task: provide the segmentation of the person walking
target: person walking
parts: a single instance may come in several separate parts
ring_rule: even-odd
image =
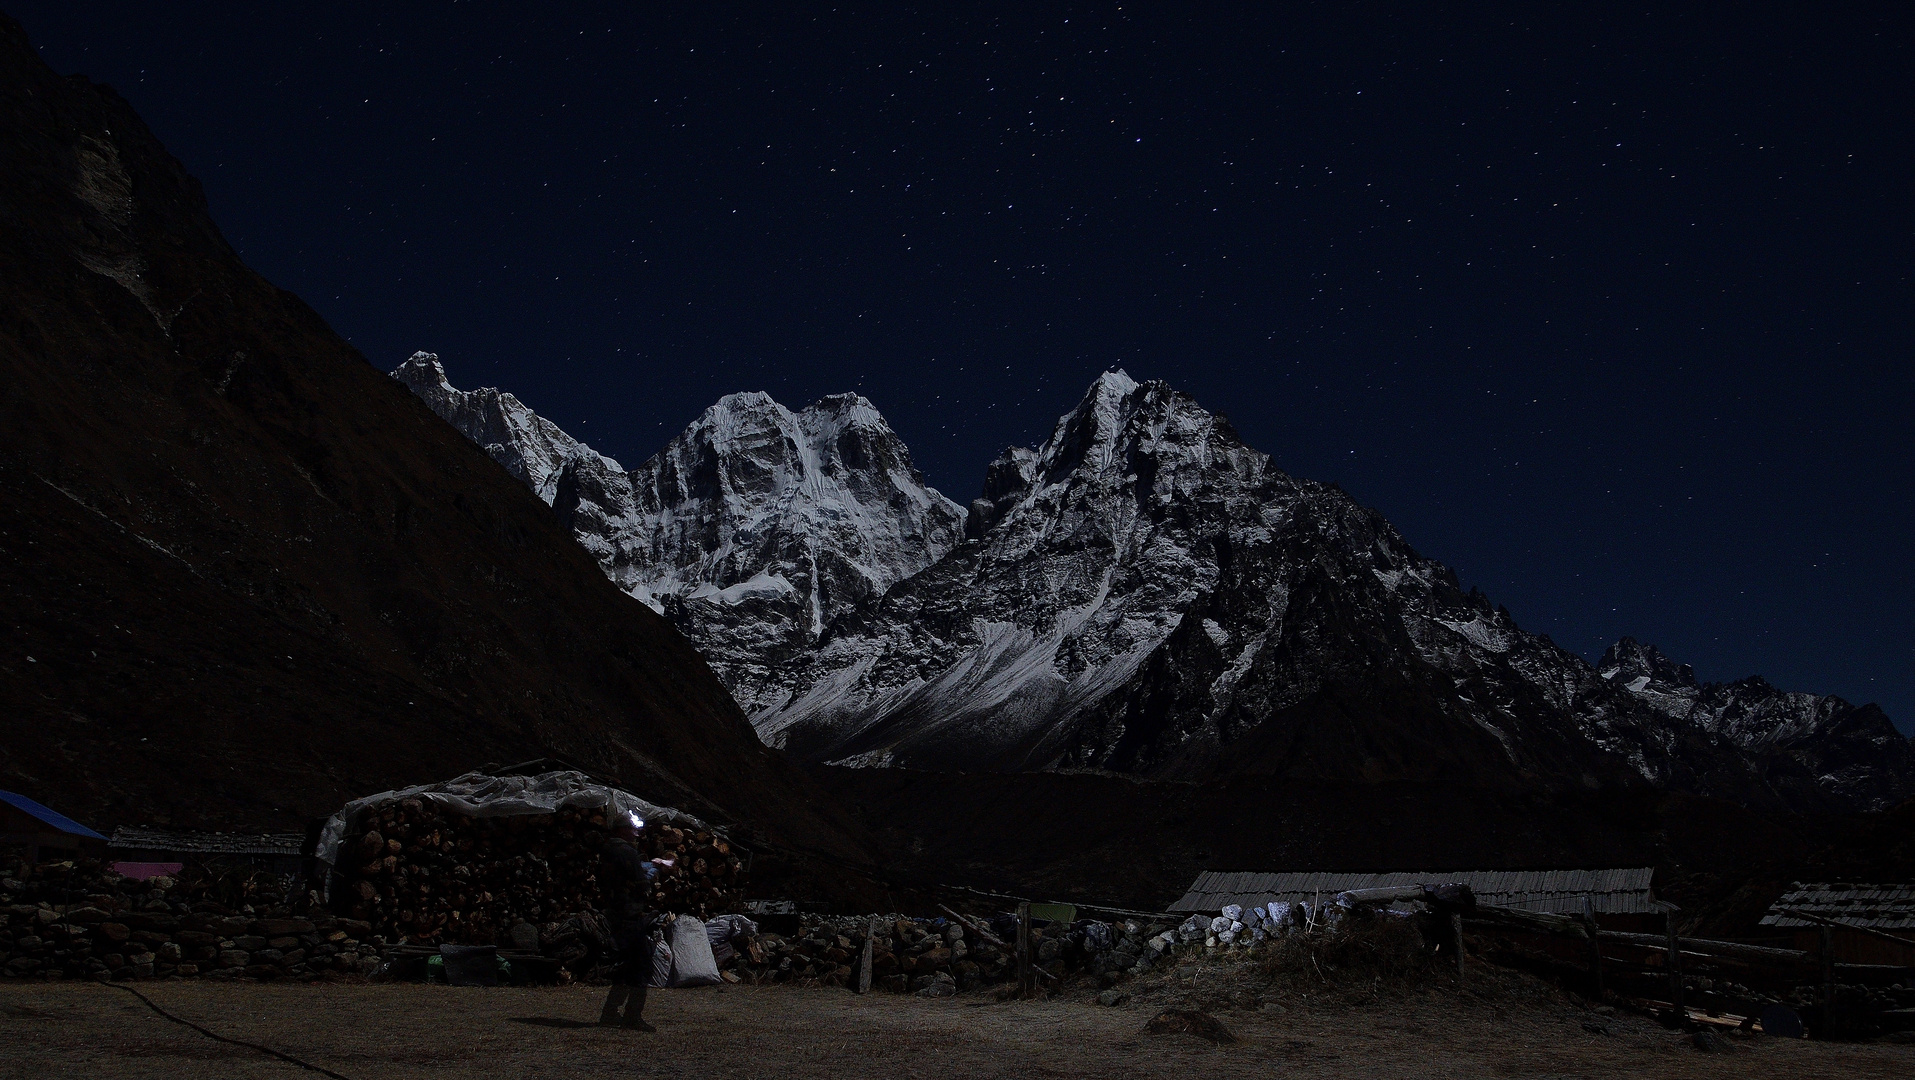
[[[620,816],[614,833],[602,852],[600,876],[608,891],[606,912],[618,958],[612,974],[612,984],[601,1013],[599,1024],[650,1032],[657,1030],[642,1018],[652,966],[651,933],[656,922],[647,915],[647,901],[651,884],[661,869],[673,866],[673,860],[661,858],[647,859],[638,851],[635,841],[645,822],[636,814]]]

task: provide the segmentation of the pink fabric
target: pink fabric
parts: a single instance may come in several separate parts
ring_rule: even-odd
[[[137,880],[145,880],[158,876],[176,876],[184,865],[178,862],[115,862],[112,867],[115,872],[125,877]]]

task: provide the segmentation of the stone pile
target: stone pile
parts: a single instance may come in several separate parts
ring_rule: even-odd
[[[0,970],[6,978],[102,978],[115,980],[174,976],[231,979],[318,979],[330,973],[364,974],[376,964],[369,924],[312,914],[302,893],[265,874],[252,874],[238,880],[201,875],[184,881],[163,876],[134,882],[90,861],[14,866],[0,882]]]
[[[607,836],[603,809],[570,806],[553,813],[477,818],[465,816],[431,801],[404,798],[365,812],[340,848],[336,869],[344,881],[333,892],[335,909],[370,924],[378,937],[392,944],[509,944],[511,928],[522,923],[541,924],[604,906],[598,876],[600,853]],[[658,909],[703,917],[733,909],[741,902],[745,875],[742,861],[720,834],[648,823],[636,841],[643,855],[676,860],[654,881],[652,903]]]
[[[1224,906],[1217,916],[1193,915],[1174,931],[1177,942],[1186,944],[1201,941],[1209,948],[1247,947],[1270,938],[1331,928],[1347,911],[1333,902],[1273,902],[1248,908],[1236,904]]]
[[[1018,974],[1015,954],[1016,922],[1009,916],[973,921],[973,928],[945,918],[914,918],[893,914],[861,917],[805,916],[797,934],[760,933],[741,943],[729,970],[745,982],[829,986],[854,986],[868,936],[871,941],[873,986],[881,989],[938,996],[1015,981]],[[1167,924],[1083,920],[1033,927],[1030,953],[1046,986],[1073,976],[1088,975],[1110,982],[1121,975],[1146,972],[1170,955],[1176,944]]]

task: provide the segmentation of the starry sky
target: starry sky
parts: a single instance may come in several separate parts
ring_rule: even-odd
[[[1001,446],[1039,441],[1104,368],[1166,380],[1218,411],[1291,473],[1340,484],[1535,630],[1592,659],[1621,634],[1653,642],[1709,680],[1761,673],[1781,686],[1877,702],[1915,731],[1915,540],[1911,539],[1915,213],[1915,54],[1894,5],[1764,11],[1725,6],[1591,13],[1611,5],[1428,8],[1332,3],[1196,13],[1193,5],[810,6],[800,9],[460,2],[195,5],[10,1],[52,67],[112,84],[205,185],[217,221],[254,268],[308,301],[382,369],[420,348],[440,353],[456,386],[500,385],[604,452],[636,465],[724,392],[764,389],[791,407],[854,388],[883,410],[934,485],[967,502]]]

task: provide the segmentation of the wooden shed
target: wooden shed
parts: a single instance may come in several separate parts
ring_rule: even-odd
[[[0,844],[19,846],[30,861],[40,862],[81,857],[103,858],[106,853],[107,837],[27,797],[7,791],[0,791]]]
[[[1795,948],[1815,951],[1820,950],[1824,920],[1837,924],[1831,928],[1831,946],[1837,962],[1915,967],[1915,883],[1795,883],[1769,908],[1760,925],[1789,931]],[[1907,945],[1899,945],[1888,937],[1908,939]]]

